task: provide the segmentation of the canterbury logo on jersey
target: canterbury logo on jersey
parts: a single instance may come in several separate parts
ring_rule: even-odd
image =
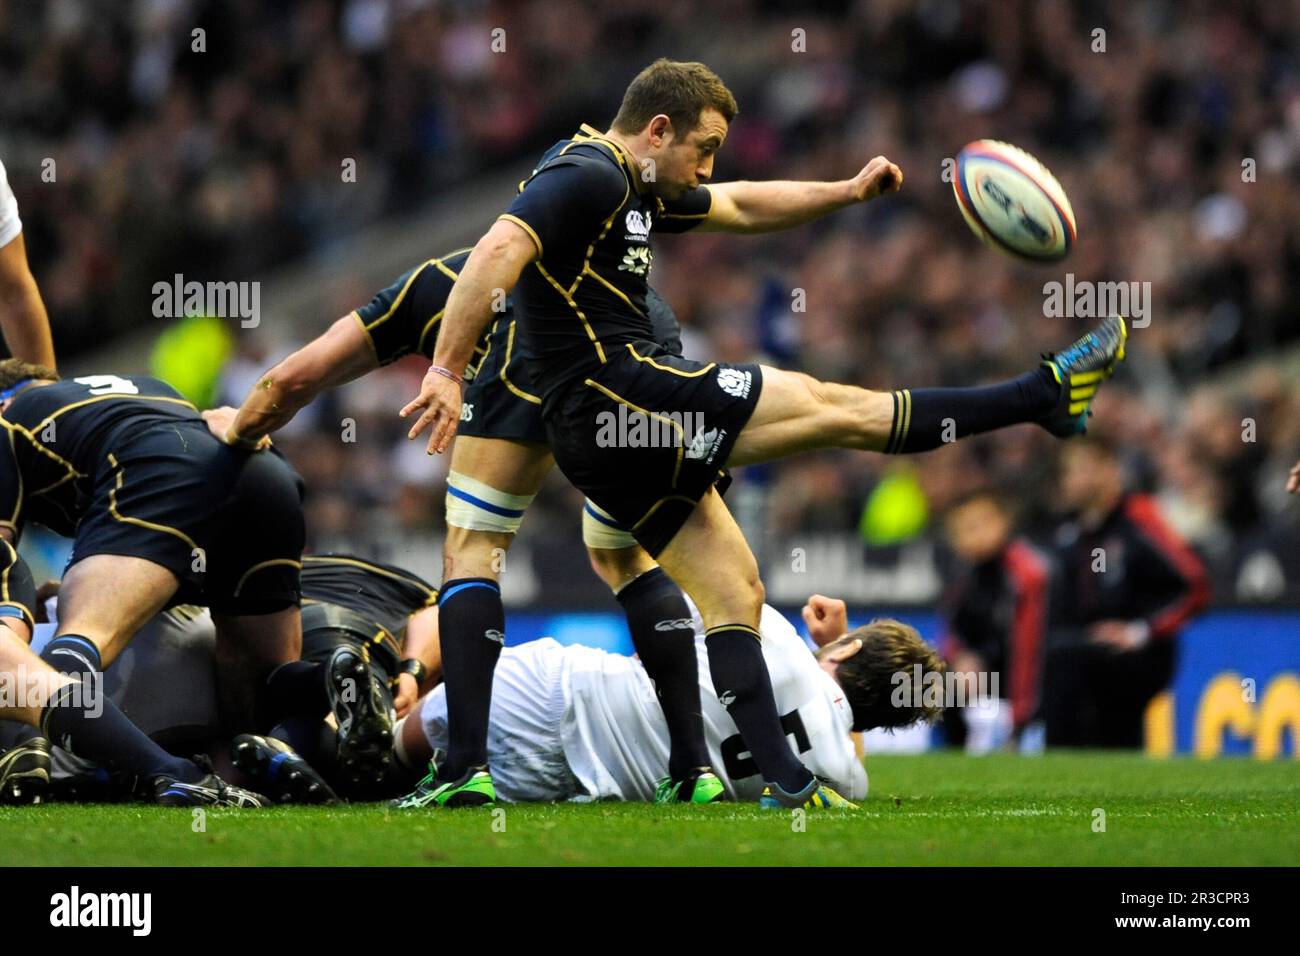
[[[726,691],[718,695],[719,702],[725,707],[729,707],[736,699],[736,694],[731,691]]]
[[[752,386],[752,372],[731,368],[720,368],[717,375],[717,383],[723,391],[737,398],[747,398]]]
[[[682,629],[693,630],[693,624],[691,619],[687,618],[681,618],[677,619],[669,619],[660,621],[655,624],[654,629],[659,632],[664,632]]]
[[[704,460],[707,464],[711,464],[718,450],[728,433],[725,429],[714,428],[706,431],[697,432],[694,436],[690,446],[684,453],[684,458],[692,460]]]
[[[496,629],[489,629],[484,632],[484,637],[489,640],[497,643],[504,644],[504,634],[500,631]]]

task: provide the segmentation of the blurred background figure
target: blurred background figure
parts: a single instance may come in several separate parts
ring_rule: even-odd
[[[1049,572],[1045,558],[1016,532],[1011,506],[993,490],[984,488],[965,494],[949,509],[943,525],[947,541],[961,564],[942,602],[944,628],[941,648],[950,672],[968,674],[967,706],[947,712],[943,729],[952,743],[964,744],[969,753],[982,753],[1008,745],[1036,715],[1039,703],[1042,656],[1047,619]],[[975,674],[997,675],[997,695],[978,706],[969,706]],[[992,691],[991,675],[986,686]]]
[[[1174,672],[1179,632],[1209,601],[1209,584],[1203,563],[1165,521],[1152,497],[1126,490],[1124,469],[1113,441],[1103,436],[1088,436],[1071,444],[1061,453],[1061,503],[1076,516],[1057,529],[1059,572],[1052,602],[1052,630],[1045,670],[1044,713],[1048,746],[1141,747],[1144,710],[1153,697],[1168,685]]]

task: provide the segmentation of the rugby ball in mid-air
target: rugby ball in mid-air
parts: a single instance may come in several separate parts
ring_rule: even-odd
[[[1075,241],[1076,225],[1073,210],[1059,182],[1034,156],[1012,145],[994,140],[979,140],[966,145],[957,156],[953,187],[959,208],[970,228],[988,245],[1012,256],[1037,261],[1061,260],[1069,253]]]

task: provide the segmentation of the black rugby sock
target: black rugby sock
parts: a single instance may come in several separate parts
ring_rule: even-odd
[[[711,677],[719,699],[728,710],[765,781],[777,784],[789,793],[799,793],[813,780],[812,775],[791,750],[780,722],[770,677],[764,660],[758,632],[744,625],[732,624],[709,629],[706,634]]]
[[[487,764],[487,739],[493,675],[504,641],[504,612],[498,583],[488,578],[465,578],[445,582],[438,601],[443,674],[448,712],[449,753],[439,768],[439,780],[455,780],[470,768]]]
[[[616,596],[626,614],[634,648],[654,684],[668,726],[670,741],[669,775],[675,780],[683,780],[692,769],[710,764],[703,726],[697,657],[690,611],[681,591],[661,568],[657,567],[642,574],[621,589]]]
[[[1047,366],[1041,365],[1034,370],[1011,380],[992,385],[963,388],[937,388],[893,391],[894,415],[890,435],[884,451],[893,455],[927,451],[963,437],[1021,423],[1036,422],[1052,411],[1058,399],[1060,387]]]
[[[41,713],[41,732],[53,743],[108,770],[119,770],[149,778],[164,774],[191,784],[203,778],[204,772],[191,761],[170,755],[132,723],[103,692],[103,681],[89,677],[84,683],[78,682],[65,685],[53,693]]]
[[[256,726],[260,733],[292,716],[314,717],[318,723],[330,711],[330,700],[327,683],[328,675],[326,666],[317,662],[300,660],[285,663],[275,668],[258,689],[256,696]]]
[[[94,643],[84,636],[75,634],[63,634],[50,641],[40,655],[41,659],[58,672],[74,676],[97,673],[102,671],[102,660],[98,649]]]

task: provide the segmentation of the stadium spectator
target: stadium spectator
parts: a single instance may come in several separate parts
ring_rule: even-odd
[[[943,727],[955,744],[964,741],[968,751],[983,752],[1005,745],[1036,716],[1039,700],[1042,657],[1047,621],[1049,575],[1047,561],[1026,540],[1017,535],[1012,510],[998,494],[987,488],[968,493],[950,509],[943,522],[948,543],[962,564],[943,601],[944,631],[941,650],[951,672],[970,675],[970,687],[976,687],[975,674],[998,675],[999,705],[972,707],[970,690],[960,714],[949,714]]]
[[[1048,746],[1141,747],[1144,710],[1152,698],[1167,686],[1174,671],[1179,631],[1208,603],[1209,586],[1203,563],[1165,521],[1151,496],[1126,491],[1124,470],[1114,442],[1104,437],[1085,437],[1063,450],[1060,489],[1063,505],[1077,515],[1058,530],[1058,576],[1052,599],[1052,627],[1045,670],[1043,708]]]

